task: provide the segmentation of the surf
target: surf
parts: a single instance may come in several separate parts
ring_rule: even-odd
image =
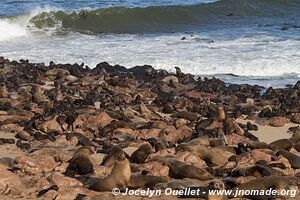
[[[29,14],[7,18],[0,18],[0,31],[1,29],[0,41],[16,37],[25,36],[30,33],[60,33],[77,32],[83,34],[100,34],[104,33],[123,34],[165,33],[172,32],[179,32],[195,30],[215,25],[221,26],[229,23],[233,24],[242,23],[242,19],[249,20],[263,17],[270,18],[300,17],[300,0],[272,0],[221,0],[210,3],[204,3],[192,5],[159,6],[139,7],[115,7],[67,11],[55,8],[37,9]]]
[[[45,12],[33,17],[30,21],[30,25],[40,30],[46,30],[56,28],[65,31],[72,31],[89,34],[110,33],[115,33],[119,34],[126,33],[146,33],[169,32],[186,30],[212,24],[238,20],[241,18],[266,17],[283,17],[295,15],[300,10],[300,1],[288,0],[289,1],[276,0],[272,1],[268,0],[243,0],[239,1],[233,0],[222,0],[216,2],[185,6],[186,5],[170,6],[154,6],[141,8],[114,7],[89,10],[81,10],[68,12],[62,11],[57,11]]]
[[[0,20],[0,41],[6,40],[17,37],[25,36],[27,35],[27,31],[25,27],[22,27],[22,25],[12,22],[6,19],[7,20]]]

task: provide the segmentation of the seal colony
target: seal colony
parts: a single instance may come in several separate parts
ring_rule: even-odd
[[[104,62],[91,69],[83,64],[56,64],[52,61],[48,67],[41,63],[31,63],[27,60],[10,61],[0,56],[0,128],[1,132],[0,147],[3,151],[18,152],[17,156],[3,156],[0,160],[0,189],[2,198],[59,199],[99,199],[113,197],[111,190],[118,187],[121,191],[128,189],[201,189],[206,191],[210,189],[220,190],[225,189],[255,189],[268,190],[295,189],[297,197],[300,184],[300,128],[296,125],[288,130],[292,136],[268,143],[261,141],[255,136],[254,131],[260,131],[257,124],[276,127],[281,127],[290,122],[300,124],[300,81],[293,85],[278,89],[247,85],[227,84],[218,79],[196,78],[190,74],[184,74],[178,67],[175,74],[162,70],[155,70],[152,66],[145,65],[128,69],[122,66],[112,66]],[[214,200],[234,198],[229,195],[207,195],[197,196],[178,196],[178,198],[198,198]],[[271,196],[243,195],[239,194],[238,199],[289,199],[289,196]]]

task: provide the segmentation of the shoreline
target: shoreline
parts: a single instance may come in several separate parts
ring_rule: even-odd
[[[238,187],[252,180],[274,176],[291,177],[298,177],[299,168],[283,155],[278,155],[283,149],[300,157],[298,146],[300,142],[300,81],[289,87],[283,88],[263,88],[257,85],[241,84],[228,84],[216,78],[196,78],[191,74],[185,74],[177,67],[175,74],[164,70],[157,70],[149,65],[127,68],[118,65],[112,66],[105,62],[99,63],[95,68],[90,69],[78,64],[56,64],[52,61],[48,67],[41,63],[30,63],[26,60],[12,61],[0,57],[0,175],[0,190],[7,199],[21,198],[74,199],[79,195],[83,195],[90,199],[98,197],[111,197],[110,193],[96,192],[86,186],[96,178],[108,177],[116,164],[109,166],[104,165],[108,158],[117,163],[117,158],[109,158],[111,148],[118,147],[127,157],[130,170],[130,177],[142,177],[141,181],[159,177],[166,177],[163,181],[150,186],[145,184],[136,188],[152,188],[161,189],[183,184],[185,189],[195,186],[209,188],[210,181],[218,180],[225,184],[228,179]],[[93,171],[82,175],[82,166],[77,163],[73,176],[68,175],[69,166],[80,147],[90,148],[92,155],[84,155],[92,166]],[[147,143],[152,149],[142,161],[134,156],[141,146]],[[198,170],[196,174],[172,170],[180,165]],[[258,170],[243,172],[241,166],[254,167]],[[286,168],[272,167],[274,163],[284,165]],[[124,188],[133,187],[131,182],[121,186]],[[263,148],[259,147],[258,142],[264,143]],[[205,175],[199,177],[199,171]],[[234,189],[232,185],[225,186]],[[267,171],[262,172],[260,167]],[[205,180],[205,176],[211,177]]]

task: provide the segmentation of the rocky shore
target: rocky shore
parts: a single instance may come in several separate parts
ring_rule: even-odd
[[[240,195],[236,197],[228,195],[218,196],[203,194],[195,196],[183,195],[175,195],[179,198],[193,198],[214,200],[223,199],[297,199],[300,182],[300,127],[296,124],[300,124],[300,81],[285,88],[264,88],[260,86],[229,84],[215,78],[195,79],[193,75],[183,73],[178,67],[174,74],[145,65],[128,69],[122,66],[112,66],[104,62],[91,69],[81,64],[56,64],[52,62],[47,66],[42,63],[31,63],[27,60],[13,61],[0,57],[0,199],[7,199],[126,199],[145,199],[145,196],[114,196],[111,192],[112,188],[127,189],[154,189],[159,190],[174,189],[229,190],[235,191],[237,188],[267,190],[293,189],[297,192],[296,197],[284,196],[270,196]],[[158,199],[173,199],[176,197],[160,195]]]

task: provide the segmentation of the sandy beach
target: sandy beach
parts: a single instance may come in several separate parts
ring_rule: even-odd
[[[258,136],[259,141],[270,143],[280,139],[287,139],[291,138],[293,134],[288,130],[289,128],[293,127],[298,126],[298,124],[288,123],[281,127],[277,127],[265,126],[257,124],[258,128],[258,131],[253,131],[253,133],[257,138]],[[252,123],[254,123],[256,122],[252,120],[240,120],[238,119],[237,121],[245,124],[249,121]]]

